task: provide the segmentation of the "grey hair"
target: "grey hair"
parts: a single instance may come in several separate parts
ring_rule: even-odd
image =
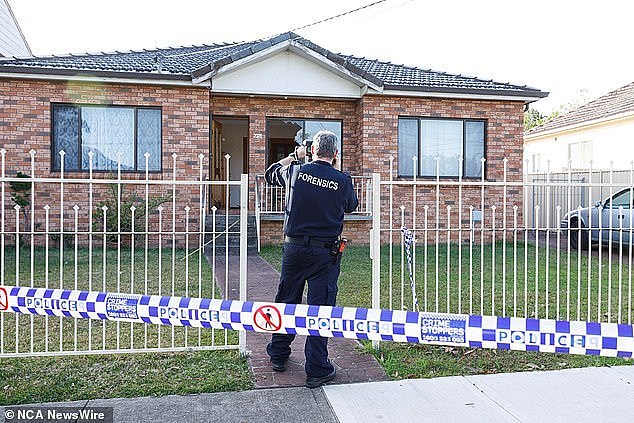
[[[333,132],[325,130],[321,130],[314,135],[313,140],[313,145],[317,156],[329,159],[333,159],[337,150],[337,137]]]

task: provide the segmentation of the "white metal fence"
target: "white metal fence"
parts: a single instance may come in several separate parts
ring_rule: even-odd
[[[604,203],[592,210],[584,211],[573,197],[574,192],[586,192],[588,198],[595,198],[596,192],[617,194],[625,181],[585,179],[536,178],[522,181],[520,174],[508,179],[507,160],[497,179],[437,178],[397,180],[391,167],[388,181],[374,173],[372,182],[374,203],[372,213],[371,252],[373,271],[373,308],[404,309],[437,312],[604,322],[632,323],[633,302],[632,283],[634,170],[628,172],[628,179],[619,204]],[[402,227],[413,233],[413,242],[409,246]],[[544,195],[534,196],[525,194],[544,191]],[[487,175],[483,159],[481,175]],[[552,195],[562,189],[567,195]]]
[[[172,155],[171,168],[160,173],[129,174],[122,172],[120,161],[113,172],[98,172],[93,169],[93,155],[89,154],[88,172],[82,173],[64,171],[64,152],[60,153],[62,166],[58,174],[39,175],[35,151],[30,152],[30,168],[17,170],[15,163],[24,163],[23,158],[11,156],[1,149],[0,194],[0,284],[46,288],[210,298],[226,298],[229,292],[239,292],[239,299],[246,300],[246,222],[248,202],[248,179],[245,175],[238,181],[205,181],[204,176],[204,156],[200,154],[197,168]],[[0,313],[0,356],[52,355],[245,348],[245,335],[223,330],[151,325],[128,323]],[[216,207],[208,209],[208,194],[210,186],[224,186],[227,196],[231,186],[240,186],[240,227],[238,232],[226,225],[219,231],[217,223],[225,218]],[[240,236],[241,256],[228,256],[228,245],[230,236]],[[239,260],[240,275],[228,273],[231,260]],[[224,261],[215,260],[224,253]],[[222,263],[226,268],[218,268],[216,263]]]

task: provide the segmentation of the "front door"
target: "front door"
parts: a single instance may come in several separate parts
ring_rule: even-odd
[[[224,155],[222,148],[222,124],[212,119],[211,143],[210,148],[210,171],[211,175],[210,180],[215,181],[223,181],[227,180],[227,176]],[[210,197],[209,206],[210,208],[214,206],[221,210],[226,206],[226,187],[222,185],[212,185],[210,188]]]

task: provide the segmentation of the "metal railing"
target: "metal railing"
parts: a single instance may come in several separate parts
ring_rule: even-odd
[[[370,251],[373,267],[372,308],[406,309],[434,312],[632,324],[633,305],[632,278],[634,230],[634,167],[627,173],[628,181],[595,181],[592,177],[581,180],[554,178],[550,176],[522,181],[508,178],[507,160],[503,160],[502,178],[495,180],[465,180],[460,176],[454,179],[435,178],[399,180],[391,173],[388,180],[381,180],[380,174],[374,174],[372,183],[374,204]],[[624,203],[586,208],[580,207],[572,194],[581,192],[593,199],[597,190],[617,194],[625,182]],[[543,190],[544,195],[534,196],[524,194]],[[406,241],[409,232],[414,236],[411,244]],[[483,159],[481,175],[487,175]],[[562,189],[565,195],[552,195]]]
[[[177,155],[173,153],[171,167],[159,176],[148,171],[138,174],[122,174],[120,159],[113,173],[96,173],[90,152],[87,173],[65,172],[64,153],[60,151],[61,167],[59,174],[39,176],[36,171],[36,152],[30,151],[30,166],[25,175],[15,176],[17,169],[8,169],[7,151],[1,149],[0,195],[0,284],[41,288],[54,288],[132,294],[150,294],[225,299],[234,289],[242,300],[246,300],[246,249],[242,247],[240,257],[227,255],[229,236],[239,236],[242,244],[246,247],[246,220],[248,203],[248,179],[244,174],[239,181],[212,181],[203,179],[204,155],[199,155],[197,176],[178,177],[185,168],[180,168]],[[223,330],[151,325],[39,316],[0,313],[0,357],[224,349],[245,349],[245,335]],[[229,225],[218,231],[216,206],[208,217],[208,186],[241,186],[241,223],[239,232],[231,232]],[[240,275],[229,276],[229,260],[240,260]],[[225,259],[218,262],[224,245]],[[147,152],[145,169],[149,169]],[[13,157],[10,163],[20,162]],[[217,268],[221,262],[226,268]]]
[[[265,180],[263,175],[256,175],[256,210],[262,215],[283,215],[286,205],[284,188],[268,185]],[[353,186],[359,200],[359,207],[350,214],[371,216],[371,206],[372,202],[371,193],[371,177],[367,176],[352,176]]]
[[[277,187],[268,185],[265,180],[263,175],[256,175],[255,204],[256,227],[259,251],[261,246],[260,241],[261,236],[260,231],[262,220],[278,220],[283,218],[286,204],[285,195],[285,191],[283,187]],[[352,176],[353,186],[360,204],[357,209],[347,216],[370,217],[372,212],[372,181],[370,176]]]

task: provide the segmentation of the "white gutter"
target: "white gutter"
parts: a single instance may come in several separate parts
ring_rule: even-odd
[[[215,89],[211,88],[211,93],[222,96],[255,96],[285,98],[304,98],[315,99],[336,100],[340,100],[344,101],[349,100],[357,100],[361,98],[361,87],[359,96],[353,96],[343,97],[340,95],[330,95],[322,93],[299,93],[295,92],[291,93],[271,92],[261,91],[243,91],[229,90]]]
[[[72,75],[59,75],[41,74],[19,73],[12,73],[0,72],[0,78],[20,79],[39,80],[49,80],[72,81],[89,82],[112,83],[155,85],[184,86],[195,87],[210,87],[210,82],[196,84],[188,80],[151,79],[133,78],[111,77]]]
[[[395,96],[408,97],[439,98],[460,99],[483,100],[515,101],[532,102],[536,101],[541,98],[522,96],[498,95],[486,94],[472,94],[455,92],[457,93],[437,92],[427,92],[403,90],[393,90],[385,89],[381,92],[367,91],[369,95]]]

